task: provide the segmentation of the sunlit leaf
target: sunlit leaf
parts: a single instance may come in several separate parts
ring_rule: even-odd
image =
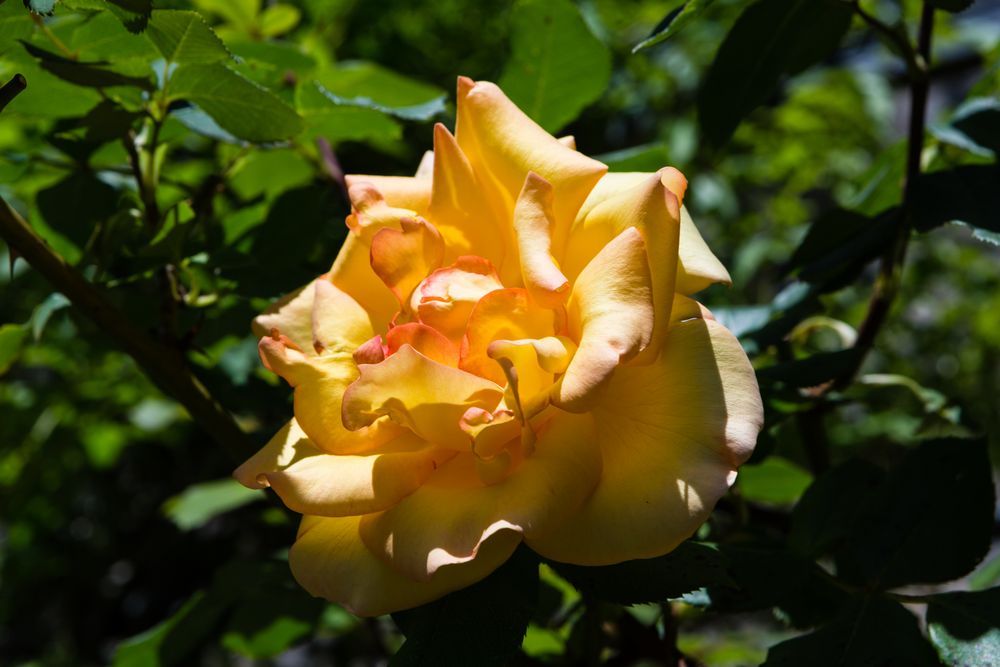
[[[180,494],[168,500],[163,507],[164,512],[181,530],[192,530],[202,526],[215,517],[250,503],[263,499],[263,492],[247,489],[234,480],[229,478],[192,485]]]
[[[634,46],[631,53],[634,53],[661,43],[679,31],[688,23],[698,17],[714,0],[687,0],[668,13],[653,30],[648,37]]]

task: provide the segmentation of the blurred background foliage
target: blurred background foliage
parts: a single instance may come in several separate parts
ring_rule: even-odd
[[[291,394],[260,366],[248,321],[274,299],[326,270],[345,234],[343,173],[411,174],[431,143],[433,121],[453,125],[455,76],[497,81],[538,122],[620,171],[650,171],[673,164],[691,180],[687,205],[708,243],[732,271],[733,288],[713,287],[699,297],[739,336],[759,372],[768,418],[756,455],[696,539],[665,559],[591,572],[542,564],[540,582],[525,590],[490,581],[421,614],[362,621],[297,589],[282,561],[297,523],[274,499],[227,479],[237,462],[122,350],[115,332],[97,326],[5,243],[0,252],[0,663],[15,665],[352,665],[384,663],[408,637],[394,664],[565,664],[846,665],[979,664],[1000,651],[997,548],[992,466],[1000,454],[1000,203],[1000,2],[936,0],[921,175],[903,202],[911,98],[926,69],[915,45],[923,4],[914,0],[688,0],[517,0],[362,1],[358,0],[7,0],[0,5],[0,80],[23,74],[28,86],[0,114],[0,195],[131,322],[193,371],[248,435],[229,449],[262,443],[288,418]],[[875,346],[858,335],[903,226],[917,229]],[[476,595],[496,595],[499,612],[523,594],[532,613],[507,619],[525,639],[476,635]],[[451,609],[449,643],[445,654],[420,629]],[[522,576],[523,553],[497,576]]]

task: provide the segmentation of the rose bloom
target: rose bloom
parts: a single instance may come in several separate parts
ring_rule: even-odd
[[[753,369],[735,337],[688,295],[730,277],[702,240],[682,205],[687,179],[669,166],[656,173],[607,173],[607,166],[576,151],[571,138],[556,140],[527,117],[493,84],[460,78],[455,135],[439,124],[434,129],[434,150],[414,177],[348,176],[351,205],[347,238],[330,271],[277,303],[254,321],[263,363],[294,387],[294,419],[234,474],[246,487],[271,487],[289,508],[304,515],[288,561],[302,587],[359,615],[376,615],[421,605],[482,579],[504,562],[522,542],[546,559],[583,565],[602,565],[665,554],[694,533],[735,479],[737,468],[751,453],[762,424],[762,407]]]

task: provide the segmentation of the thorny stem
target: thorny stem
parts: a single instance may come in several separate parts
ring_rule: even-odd
[[[895,238],[882,257],[878,274],[865,318],[860,326],[854,348],[858,353],[850,365],[826,390],[842,390],[850,384],[873,346],[876,338],[888,315],[899,289],[902,270],[913,223],[913,201],[916,184],[920,174],[926,119],[926,110],[929,87],[929,67],[934,16],[934,8],[928,0],[924,0],[918,33],[917,54],[918,72],[910,79],[910,109],[906,167],[903,194]]]

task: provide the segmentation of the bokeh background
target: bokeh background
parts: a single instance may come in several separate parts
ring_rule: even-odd
[[[29,85],[0,115],[0,193],[55,249],[107,292],[132,323],[183,351],[190,365],[256,444],[262,444],[290,415],[290,392],[260,366],[248,322],[273,299],[325,271],[343,239],[348,208],[335,166],[348,173],[412,174],[431,141],[434,120],[452,126],[456,76],[498,81],[551,131],[575,136],[578,148],[619,170],[648,171],[672,164],[689,177],[688,207],[706,240],[732,273],[734,287],[712,286],[700,298],[740,336],[758,367],[849,347],[868,304],[879,249],[863,236],[835,270],[852,267],[839,285],[810,293],[796,250],[813,223],[841,207],[873,213],[898,199],[910,100],[905,65],[857,16],[837,48],[803,72],[781,77],[778,85],[723,144],[706,140],[698,116],[708,70],[746,1],[717,0],[665,42],[631,52],[678,3],[658,0],[586,0],[556,5],[573,13],[557,19],[567,58],[543,73],[560,105],[531,98],[532,52],[546,3],[475,0],[157,1],[154,6],[197,9],[235,55],[233,68],[303,110],[299,84],[315,80],[341,99],[368,98],[372,105],[308,107],[306,130],[291,141],[247,143],[192,106],[170,116],[159,135],[164,151],[156,195],[165,217],[154,231],[144,226],[121,133],[144,131],[133,114],[143,100],[68,82],[26,45],[88,61],[104,61],[127,76],[151,68],[159,57],[148,41],[125,31],[117,16],[83,2],[31,3],[53,14],[32,18],[19,0],[0,3],[0,79],[23,73]],[[359,620],[298,590],[281,560],[296,531],[296,517],[262,492],[245,491],[228,478],[237,461],[151,382],[112,337],[81,315],[39,274],[0,242],[0,665],[362,665],[383,663],[403,639],[390,619]],[[823,405],[820,427],[833,462],[860,455],[879,464],[894,461],[901,445],[927,437],[987,435],[993,461],[1000,461],[1000,238],[995,231],[951,223],[914,238],[892,313],[856,382]],[[971,143],[950,121],[971,97],[996,101],[1000,87],[1000,2],[980,0],[960,13],[937,12],[924,164],[988,164],[1000,149],[999,124],[984,144]],[[816,473],[807,430],[792,411],[770,422],[754,461],[706,530],[725,531],[745,512],[779,528]],[[679,649],[703,665],[747,665],[763,663],[769,647],[800,632],[770,606],[718,615],[693,603],[674,603]],[[576,638],[573,589],[545,569],[546,612],[529,628],[521,663],[572,664]],[[661,605],[607,611],[620,664],[655,664],[636,647],[662,632]],[[920,2],[878,0],[864,3],[872,13],[914,35]],[[958,588],[987,588],[1000,578],[995,550]],[[770,338],[766,326],[794,309],[795,324]],[[127,117],[95,113],[105,103]]]

